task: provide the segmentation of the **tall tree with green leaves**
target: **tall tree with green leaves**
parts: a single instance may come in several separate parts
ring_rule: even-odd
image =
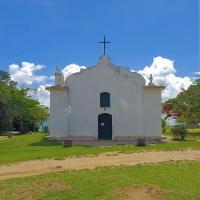
[[[38,127],[41,122],[47,120],[48,110],[48,108],[44,106],[40,105],[39,101],[28,97],[27,93],[30,89],[21,89],[16,87],[17,83],[11,80],[9,73],[2,71],[0,71],[0,131],[10,130],[13,129],[18,130],[22,132],[29,131],[35,131]]]
[[[180,122],[185,123],[192,126],[199,126],[200,122],[200,77],[197,77],[197,78],[193,83],[187,90],[183,90],[176,98],[172,99],[170,99],[163,104],[163,112],[166,116],[166,118],[173,118],[177,120],[177,122]]]

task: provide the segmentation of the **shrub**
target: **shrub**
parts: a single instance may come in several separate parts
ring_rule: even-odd
[[[167,127],[167,121],[165,119],[161,119],[162,131],[163,134],[165,134]]]
[[[184,140],[187,133],[187,130],[185,125],[175,125],[171,130],[174,136],[174,138],[181,138],[179,139]]]

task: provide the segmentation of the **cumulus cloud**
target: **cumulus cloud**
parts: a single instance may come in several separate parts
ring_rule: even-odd
[[[144,67],[144,69],[137,71],[142,75],[143,75],[147,82],[148,84],[149,80],[148,79],[151,73],[153,76],[153,81],[155,84],[162,85],[166,86],[166,89],[163,91],[162,98],[163,101],[167,100],[167,99],[176,97],[178,93],[180,93],[182,89],[186,89],[191,85],[192,81],[193,80],[189,77],[182,77],[176,76],[176,72],[174,64],[174,61],[169,59],[158,56],[153,59],[153,63],[149,66]]]
[[[37,65],[33,63],[26,62],[22,62],[20,66],[16,64],[11,64],[9,67],[9,71],[12,80],[17,81],[19,86],[29,86],[33,84],[34,83],[40,83],[44,82],[47,78],[46,76],[42,75],[36,75],[35,72],[44,68],[46,66],[42,65]]]
[[[50,105],[50,95],[49,91],[48,91],[44,88],[51,85],[40,85],[37,90],[37,94],[36,95],[39,100],[40,104],[44,105],[49,107]]]
[[[48,107],[50,106],[50,95],[49,91],[48,91],[44,88],[47,87],[52,86],[49,84],[45,84],[47,85],[39,85],[37,88],[31,89],[28,91],[28,96],[35,99],[38,99],[41,105],[44,105]]]
[[[64,67],[64,69],[62,71],[64,75],[65,79],[71,75],[72,74],[77,73],[81,71],[81,69],[85,69],[87,67],[83,66],[80,66],[74,63],[72,64],[70,64]]]
[[[199,72],[195,72],[194,75],[199,76],[200,76],[200,70]]]

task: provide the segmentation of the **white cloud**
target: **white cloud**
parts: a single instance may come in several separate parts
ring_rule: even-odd
[[[48,91],[44,88],[51,85],[40,85],[37,90],[37,92],[36,96],[39,100],[39,101],[41,104],[49,107],[50,105],[50,95],[49,91]]]
[[[195,72],[194,75],[200,76],[200,70],[199,72]]]
[[[158,56],[153,59],[153,63],[149,66],[144,67],[144,69],[143,70],[139,70],[138,72],[143,75],[147,82],[148,84],[149,80],[148,79],[151,73],[153,76],[153,82],[156,84],[162,85],[166,86],[166,88],[163,92],[162,97],[163,101],[167,100],[167,99],[176,97],[178,93],[180,93],[182,89],[187,89],[192,82],[192,79],[189,77],[180,77],[175,75],[176,73],[176,71],[174,65],[174,61],[173,61],[169,59]]]
[[[37,99],[39,100],[40,104],[44,105],[48,107],[50,106],[50,95],[49,91],[44,88],[47,87],[52,86],[49,84],[45,84],[47,85],[39,85],[39,87],[34,89],[30,89],[28,92],[28,96],[32,98]]]
[[[83,66],[80,66],[74,63],[72,64],[70,64],[64,67],[64,69],[62,71],[64,75],[65,79],[70,76],[70,75],[81,71],[81,69],[85,69],[87,67]]]
[[[47,78],[46,76],[42,75],[37,75],[33,74],[36,73],[34,72],[40,70],[44,68],[44,65],[37,65],[33,63],[26,62],[22,62],[21,67],[19,65],[15,64],[11,64],[9,67],[9,71],[12,80],[17,81],[19,86],[29,86],[33,84],[34,83],[40,83],[44,82]]]
[[[49,79],[54,81],[55,80],[55,76],[50,76]]]

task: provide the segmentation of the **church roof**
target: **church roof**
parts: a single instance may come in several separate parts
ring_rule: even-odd
[[[140,74],[136,72],[132,72],[129,68],[126,68],[122,66],[118,66],[113,64],[112,65],[111,58],[105,54],[100,57],[96,65],[92,66],[93,67],[88,67],[84,69],[81,69],[81,71],[77,73],[70,75],[65,81],[65,85],[67,85],[67,80],[74,76],[81,75],[81,74],[99,67],[105,66],[109,67],[114,70],[114,71],[118,73],[125,78],[129,79],[129,78],[133,80],[134,79],[138,79],[143,82],[142,83],[144,86],[146,82],[143,76]]]
[[[103,64],[112,65],[111,60],[111,58],[106,55],[102,55],[99,59],[99,60],[97,64],[98,65],[99,64]]]

